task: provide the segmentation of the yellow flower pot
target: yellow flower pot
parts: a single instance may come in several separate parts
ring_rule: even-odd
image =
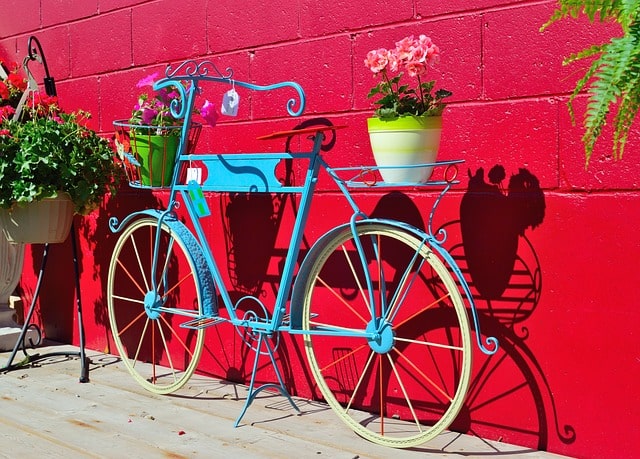
[[[384,182],[391,183],[423,183],[429,180],[433,167],[423,165],[436,162],[441,135],[442,116],[406,116],[388,121],[374,117],[367,120],[371,146],[375,161]]]

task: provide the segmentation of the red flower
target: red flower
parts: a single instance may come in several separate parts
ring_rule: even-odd
[[[4,82],[0,81],[0,99],[9,99],[9,91],[7,86]]]
[[[1,106],[0,109],[0,123],[4,120],[9,119],[13,116],[15,112],[14,108],[8,105],[6,106]]]
[[[16,88],[21,91],[25,91],[27,87],[27,82],[21,77],[17,74],[15,73],[11,73],[12,74],[9,74],[7,80],[8,78],[9,83]]]

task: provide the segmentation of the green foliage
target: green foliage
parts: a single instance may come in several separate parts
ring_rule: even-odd
[[[383,78],[376,86],[372,88],[367,97],[370,98],[379,95],[383,96],[372,102],[379,107],[375,111],[375,116],[388,120],[394,119],[400,116],[412,115],[417,116],[440,116],[445,107],[442,99],[451,96],[452,92],[442,89],[432,93],[436,81],[420,82],[417,86],[418,91],[408,85],[400,85],[400,81],[403,74],[402,72],[390,79]]]
[[[598,18],[601,22],[612,20],[620,24],[623,31],[623,37],[614,37],[607,43],[592,46],[565,59],[564,63],[569,64],[585,58],[595,58],[577,84],[569,99],[569,109],[573,120],[574,116],[572,103],[577,95],[586,87],[589,93],[589,98],[584,120],[585,132],[582,139],[585,147],[585,154],[587,166],[593,152],[594,146],[600,136],[612,107],[617,107],[614,118],[613,156],[617,159],[622,157],[630,128],[640,107],[640,25],[638,21],[640,12],[640,0],[559,0],[557,8],[547,23],[542,26],[541,31],[559,20],[584,14],[593,22]]]
[[[69,114],[59,113],[54,116],[38,116],[32,113],[28,120],[19,122],[5,120],[0,127],[0,207],[8,209],[15,205],[22,205],[48,197],[55,197],[59,191],[67,192],[71,197],[77,213],[85,214],[98,206],[109,188],[113,190],[119,178],[120,169],[113,161],[113,151],[108,141],[82,125],[79,118],[87,114],[78,112]]]

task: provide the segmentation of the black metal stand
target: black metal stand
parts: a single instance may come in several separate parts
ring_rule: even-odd
[[[25,339],[28,330],[33,329],[37,331],[38,339],[36,343],[30,342],[29,344],[32,348],[38,346],[41,342],[42,335],[39,327],[31,322],[41,286],[41,284],[47,261],[49,249],[49,243],[45,244],[44,251],[36,287],[32,301],[20,334],[7,363],[0,371],[4,373],[20,368],[37,361],[58,356],[79,357],[81,361],[81,368],[79,382],[84,383],[89,382],[89,360],[86,356],[84,339],[85,340],[82,316],[82,310],[80,293],[79,272],[79,266],[77,254],[76,237],[74,225],[72,224],[71,229],[71,233],[75,281],[76,301],[78,322],[80,347],[79,351],[68,351],[28,354]],[[17,353],[21,349],[25,357],[22,361],[14,364],[13,361]]]

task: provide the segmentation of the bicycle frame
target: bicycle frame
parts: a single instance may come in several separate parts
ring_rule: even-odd
[[[246,327],[271,334],[278,331],[296,334],[329,334],[337,332],[330,330],[301,331],[299,305],[292,303],[287,313],[287,301],[294,285],[294,273],[320,170],[325,170],[336,184],[353,212],[349,224],[355,234],[355,225],[366,222],[378,222],[397,227],[414,234],[436,251],[447,263],[455,274],[469,304],[476,333],[478,348],[487,355],[497,352],[497,339],[489,336],[484,344],[480,338],[481,334],[479,318],[470,289],[455,261],[442,245],[447,235],[441,233],[434,235],[432,231],[432,222],[435,211],[442,198],[455,182],[455,174],[439,182],[430,182],[429,186],[443,187],[430,212],[426,232],[403,222],[386,219],[370,219],[360,208],[349,190],[349,186],[371,186],[376,184],[341,179],[337,172],[348,171],[360,171],[357,177],[363,177],[362,168],[353,167],[341,168],[331,168],[319,153],[325,135],[318,131],[313,140],[313,147],[309,152],[290,153],[189,154],[180,156],[174,177],[167,209],[158,218],[158,226],[179,206],[178,195],[185,204],[198,242],[202,248],[217,291],[229,316],[228,320],[232,325]],[[197,187],[198,192],[254,192],[295,194],[300,196],[297,214],[273,310],[273,316],[260,321],[248,321],[238,316],[231,298],[200,221],[201,217],[193,198],[193,182],[186,184],[177,183],[180,164],[188,164],[196,161],[205,165],[208,172],[206,181]],[[273,173],[278,163],[284,160],[309,160],[304,182],[301,186],[283,185]],[[437,163],[436,166],[452,167],[463,161],[456,160]],[[373,337],[375,333],[355,333],[351,336]],[[162,312],[181,313],[175,309],[161,308]],[[119,227],[124,227],[130,218],[134,218],[136,214],[131,214]],[[364,256],[360,247],[359,256],[364,262]],[[258,304],[263,305],[258,298],[252,297]],[[250,297],[243,297],[240,302]],[[344,329],[338,332],[344,334]]]
[[[214,191],[221,192],[266,192],[295,194],[300,196],[299,208],[280,281],[280,285],[275,302],[272,319],[261,322],[247,322],[238,317],[218,266],[212,255],[212,251],[201,224],[189,187],[194,185],[173,184],[170,200],[169,211],[175,205],[177,193],[185,203],[198,240],[202,247],[210,270],[232,324],[236,326],[249,326],[253,329],[274,332],[281,326],[286,312],[286,303],[292,287],[296,260],[298,256],[321,163],[318,153],[323,137],[321,133],[316,137],[312,151],[304,153],[280,153],[215,155],[187,155],[181,158],[180,162],[198,161],[206,166],[209,178],[202,184],[201,191],[206,192]],[[302,160],[309,160],[304,183],[301,187],[291,186],[284,186],[277,181],[273,169],[282,160]],[[230,186],[224,177],[233,178],[234,185]],[[253,299],[261,304],[258,298]]]

